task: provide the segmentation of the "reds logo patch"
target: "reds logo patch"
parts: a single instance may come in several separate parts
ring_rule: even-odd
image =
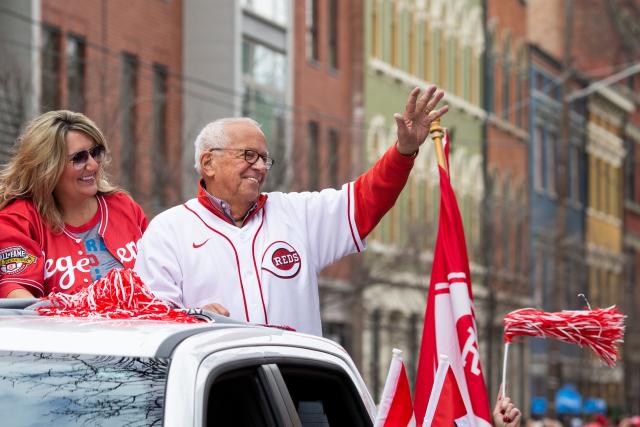
[[[0,272],[4,274],[17,274],[25,270],[30,265],[36,262],[36,257],[30,254],[23,248],[19,246],[14,246],[6,248],[0,250]]]
[[[289,243],[282,241],[276,241],[269,245],[262,257],[262,270],[265,270],[279,278],[288,279],[295,277],[299,272],[301,267],[301,260],[297,251]]]

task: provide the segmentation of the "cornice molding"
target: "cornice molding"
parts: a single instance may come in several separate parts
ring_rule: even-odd
[[[377,58],[370,58],[368,62],[369,67],[374,71],[393,79],[400,81],[408,87],[425,87],[434,83],[426,81],[397,68]],[[466,113],[480,120],[484,120],[487,115],[483,109],[451,93],[445,92],[444,101],[448,103],[451,107]]]

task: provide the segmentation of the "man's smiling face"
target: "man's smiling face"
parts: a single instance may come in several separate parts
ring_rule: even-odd
[[[250,123],[236,123],[225,126],[225,132],[230,141],[223,151],[212,151],[212,166],[213,175],[207,184],[207,189],[215,196],[229,203],[234,211],[234,215],[244,214],[251,204],[257,200],[261,189],[267,177],[267,169],[261,158],[253,165],[244,160],[244,150],[252,150],[262,155],[268,154],[266,141],[261,131]],[[238,207],[245,210],[245,212],[235,212]]]

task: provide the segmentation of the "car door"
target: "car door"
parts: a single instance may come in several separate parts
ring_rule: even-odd
[[[276,351],[268,349],[233,349],[219,352],[205,359],[198,370],[196,392],[200,403],[196,405],[196,426],[315,426],[372,426],[372,419],[363,402],[363,396],[344,363],[340,363],[338,358],[313,351],[297,349],[283,355],[283,348]]]

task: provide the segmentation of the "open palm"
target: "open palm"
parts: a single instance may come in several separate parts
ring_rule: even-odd
[[[403,116],[397,113],[393,115],[397,123],[398,151],[402,154],[409,155],[415,153],[426,139],[429,133],[431,123],[435,120],[443,116],[448,110],[448,106],[445,106],[436,111],[435,108],[444,95],[443,90],[437,90],[437,86],[431,86],[420,96],[420,88],[416,87],[410,93]]]

